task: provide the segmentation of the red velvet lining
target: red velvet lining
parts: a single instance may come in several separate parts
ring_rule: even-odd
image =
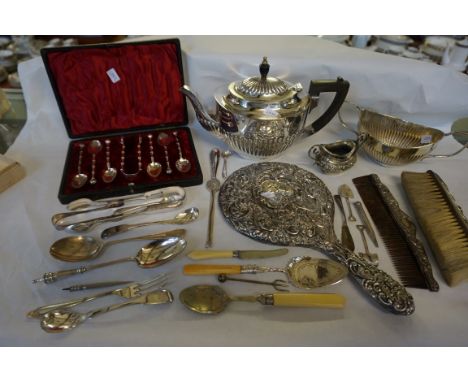
[[[92,186],[89,182],[91,177],[92,155],[88,153],[87,148],[92,139],[76,140],[71,143],[68,154],[67,166],[64,172],[65,181],[62,190],[62,195],[72,195],[78,193],[90,193],[106,191],[127,187],[129,183],[149,185],[157,188],[159,183],[173,182],[175,185],[179,181],[196,177],[198,173],[198,163],[196,152],[192,150],[191,139],[187,128],[176,129],[159,129],[142,133],[129,134],[123,135],[125,142],[125,173],[137,172],[138,168],[137,148],[138,136],[142,137],[141,151],[142,161],[142,170],[135,177],[125,177],[120,170],[121,152],[120,136],[101,138],[102,150],[96,155],[95,176],[98,182]],[[177,132],[183,156],[191,162],[190,172],[182,173],[176,169],[175,163],[179,157],[177,146],[174,137],[167,148],[170,166],[172,170],[172,174],[165,173],[167,168],[164,150],[157,142],[157,136],[164,131],[172,137],[175,131]],[[106,168],[106,150],[105,139],[110,139],[110,165],[119,172],[113,182],[108,183],[102,182],[102,174]],[[88,182],[82,187],[78,189],[72,188],[71,183],[77,171],[80,144],[84,144],[81,168],[81,172],[88,176]],[[150,177],[146,171],[146,167],[151,161],[148,134],[152,134],[153,140],[154,160],[162,165],[161,174],[156,178]]]
[[[54,78],[66,116],[69,122],[71,135],[76,137],[85,135],[146,126],[185,124],[186,112],[185,100],[178,89],[183,85],[181,76],[176,44],[170,43],[150,44],[132,44],[68,50],[53,51],[47,52],[48,66]],[[113,68],[121,80],[113,83],[106,72]]]

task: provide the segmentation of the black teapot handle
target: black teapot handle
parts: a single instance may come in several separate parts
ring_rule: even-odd
[[[313,80],[310,82],[309,93],[309,97],[318,97],[320,93],[329,92],[337,92],[332,102],[328,108],[317,120],[312,123],[312,127],[313,133],[317,132],[330,122],[332,118],[336,115],[346,98],[350,86],[349,82],[338,76],[337,80]]]

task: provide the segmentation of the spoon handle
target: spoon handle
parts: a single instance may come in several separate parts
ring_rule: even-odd
[[[163,239],[171,237],[185,237],[186,229],[177,229],[173,230],[157,233],[122,239],[115,240],[106,242],[104,245],[108,246],[135,240],[156,240]],[[103,235],[106,230],[105,229],[101,235],[102,238],[108,237],[110,235]],[[126,232],[124,231],[118,231],[121,232]]]
[[[148,222],[139,223],[131,224],[122,224],[114,226],[107,228],[101,232],[101,238],[104,239],[138,228],[156,224],[185,224],[175,219],[169,219],[167,220],[163,220]],[[172,234],[168,236],[182,236],[185,232],[185,230],[176,230],[170,231]],[[116,240],[111,243],[117,242]],[[160,239],[158,237],[154,239]],[[162,238],[167,236],[163,236]]]
[[[48,272],[44,274],[41,278],[33,280],[33,283],[43,282],[47,284],[53,283],[60,279],[65,278],[72,275],[84,273],[91,270],[108,266],[125,262],[130,261],[135,261],[135,257],[124,258],[120,259],[99,264],[92,265],[88,266],[83,266],[76,268],[54,272]]]

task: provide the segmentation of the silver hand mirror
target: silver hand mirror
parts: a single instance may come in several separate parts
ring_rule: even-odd
[[[408,315],[414,313],[414,302],[412,297],[401,284],[387,274],[365,260],[360,256],[343,247],[338,241],[333,228],[334,204],[332,194],[321,180],[311,173],[295,165],[275,162],[267,162],[253,164],[240,169],[231,174],[222,185],[219,196],[219,202],[222,213],[227,221],[239,232],[256,240],[282,246],[298,246],[316,249],[336,259],[348,268],[350,274],[370,297],[385,308],[396,314]]]

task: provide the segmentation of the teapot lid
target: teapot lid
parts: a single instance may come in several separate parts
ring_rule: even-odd
[[[290,104],[296,101],[290,102],[295,99],[296,94],[303,90],[300,84],[293,85],[278,78],[268,76],[270,66],[265,56],[259,67],[260,71],[260,76],[248,78],[238,82],[234,82],[229,85],[229,94],[228,99],[235,104],[247,107],[258,107],[265,104],[280,103],[286,102]]]

